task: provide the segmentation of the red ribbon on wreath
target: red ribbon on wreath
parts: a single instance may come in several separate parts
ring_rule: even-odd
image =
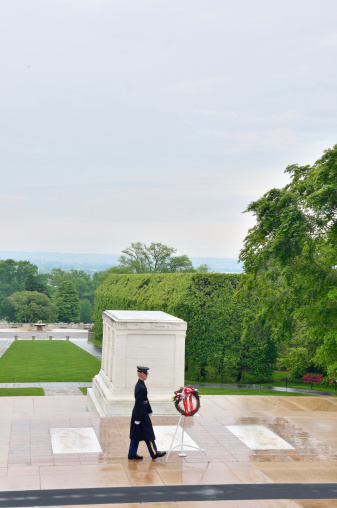
[[[193,388],[191,387],[184,387],[181,393],[181,395],[183,402],[185,412],[185,416],[189,416],[189,411],[193,412],[194,411],[193,404]]]
[[[178,412],[185,417],[192,416],[197,413],[200,407],[200,400],[199,396],[198,391],[191,386],[185,386],[174,392],[174,395],[172,399]],[[193,407],[193,398],[197,399],[196,400],[196,405],[197,406]],[[182,407],[178,406],[183,401]]]

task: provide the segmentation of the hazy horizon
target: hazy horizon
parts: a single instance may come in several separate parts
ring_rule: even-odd
[[[77,256],[106,256],[104,257],[112,256],[116,256],[120,257],[122,253],[105,253],[89,252],[85,253],[81,252],[75,252],[53,251],[41,251],[19,250],[0,250],[0,257],[5,253],[12,254],[10,253],[17,254],[26,254],[47,255],[51,255],[56,254],[54,255]],[[225,259],[237,259],[237,258],[222,256],[196,256],[190,255],[186,252],[182,253],[180,251],[173,255],[181,255],[185,254],[189,257],[198,258],[202,258]]]
[[[82,254],[76,253],[46,252],[5,251],[0,251],[0,260],[13,259],[16,261],[29,261],[38,266],[40,272],[49,272],[54,268],[60,268],[65,270],[78,269],[82,269],[90,273],[103,270],[118,265],[118,259],[121,254],[110,254],[86,253]],[[240,273],[243,271],[242,264],[235,258],[202,257],[189,256],[195,269],[201,265],[206,264],[210,266],[211,271],[223,273]]]

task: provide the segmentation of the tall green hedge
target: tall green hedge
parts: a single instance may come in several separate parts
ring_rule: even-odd
[[[102,312],[106,310],[158,310],[166,312],[186,321],[188,325],[186,340],[186,365],[196,367],[203,371],[208,364],[220,369],[222,367],[226,351],[240,341],[244,308],[238,300],[233,297],[242,276],[238,274],[175,273],[173,274],[113,274],[107,277],[96,291],[95,300],[95,338],[102,338]]]

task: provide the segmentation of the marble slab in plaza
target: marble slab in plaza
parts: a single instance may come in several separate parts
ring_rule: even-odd
[[[279,436],[263,425],[241,425],[225,426],[231,432],[247,446],[253,450],[272,450],[293,449],[295,448]]]
[[[160,415],[167,414],[177,414],[171,399],[173,392],[184,384],[185,337],[187,326],[186,322],[176,317],[160,311],[136,311],[108,310],[103,313],[103,337],[101,370],[93,380],[92,389],[88,390],[87,404],[89,410],[97,410],[101,416],[124,415],[130,415],[134,404],[134,387],[137,380],[137,365],[150,367],[147,383],[149,398],[154,414]]]
[[[102,452],[102,450],[94,430],[92,427],[84,427],[80,428],[50,428],[52,448],[54,454],[65,453],[97,453]]]
[[[185,430],[184,433],[182,427],[170,426],[172,425],[167,426],[161,425],[163,426],[154,426],[154,430],[156,438],[156,444],[158,449],[163,450],[169,450],[172,445],[172,449],[176,451],[181,449],[185,451],[193,451],[198,450],[198,446]]]

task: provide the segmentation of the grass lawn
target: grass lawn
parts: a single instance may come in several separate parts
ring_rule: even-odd
[[[32,387],[30,388],[0,388],[0,397],[13,396],[44,396],[45,394],[43,389],[41,388],[36,388]]]
[[[81,382],[90,381],[100,371],[101,361],[72,343],[67,341],[37,341],[25,340],[23,341],[15,341],[8,349],[0,359],[0,383],[27,382],[57,382],[76,381]]]
[[[79,388],[81,392],[85,395],[87,395],[87,387],[81,387]]]
[[[202,387],[197,389],[201,395],[249,395],[278,396],[311,396],[306,394],[301,394],[290,392],[269,390],[249,389],[213,388]]]
[[[274,371],[273,374],[273,380],[276,381],[284,381],[288,376],[288,371]]]
[[[89,341],[101,348],[102,348],[102,341],[94,338],[90,339],[89,340]]]

